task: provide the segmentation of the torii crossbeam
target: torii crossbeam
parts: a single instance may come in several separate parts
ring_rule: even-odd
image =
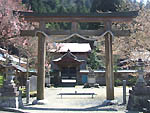
[[[39,22],[40,25],[38,29],[32,30],[22,30],[21,32],[21,36],[35,36],[35,32],[37,34],[38,38],[38,74],[37,93],[37,100],[42,100],[44,99],[44,95],[45,75],[45,34],[48,35],[70,35],[74,33],[85,36],[99,36],[105,32],[107,31],[111,31],[112,32],[114,36],[129,36],[130,32],[131,31],[125,30],[120,30],[122,31],[117,30],[113,30],[111,27],[113,22],[129,22],[138,15],[138,11],[130,11],[128,12],[124,12],[106,13],[86,14],[40,14],[32,12],[19,12],[21,17],[23,17],[26,21],[31,22]],[[106,85],[107,87],[106,92],[106,96],[107,100],[113,100],[114,98],[114,79],[113,68],[113,64],[112,55],[113,57],[112,50],[112,36],[109,32],[104,36],[105,38],[105,45],[106,65]],[[45,28],[45,23],[48,22],[71,22],[73,27],[69,30],[52,30],[52,31]],[[104,28],[99,30],[79,30],[78,27],[78,23],[81,22],[103,22],[104,24]],[[42,32],[37,32],[37,31],[41,31]]]

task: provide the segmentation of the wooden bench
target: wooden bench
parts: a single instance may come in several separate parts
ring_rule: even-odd
[[[77,93],[75,90],[75,93],[60,93],[56,95],[61,95],[61,99],[62,97],[62,95],[91,95],[93,99],[93,95],[97,95],[94,93]]]

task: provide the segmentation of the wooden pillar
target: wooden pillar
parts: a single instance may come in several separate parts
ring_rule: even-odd
[[[44,94],[45,80],[45,63],[46,49],[46,45],[45,36],[41,33],[37,33],[38,39],[38,70],[37,85],[37,100],[43,100],[44,98]]]
[[[107,100],[113,100],[114,98],[114,80],[113,65],[113,61],[112,46],[112,37],[110,33],[107,33],[105,36],[105,50],[106,64],[106,71],[105,75],[106,79],[106,96]],[[111,22],[106,22],[105,25],[105,29],[107,30],[111,30]]]
[[[75,33],[76,31],[77,33],[78,27],[78,22],[72,22],[71,31]]]

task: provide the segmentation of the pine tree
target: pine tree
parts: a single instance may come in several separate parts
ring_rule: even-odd
[[[38,10],[38,1],[40,0],[32,0],[30,1],[31,9],[32,10],[36,12],[40,12]]]
[[[93,0],[92,7],[91,8],[91,12],[98,12],[96,11],[108,12],[106,11],[116,12],[118,8],[122,5],[123,1],[121,0]]]
[[[95,48],[95,50],[94,48],[88,58],[88,63],[87,61],[88,67],[89,67],[93,69],[99,69],[100,65],[101,65],[100,62],[101,62],[98,58],[97,52],[96,52],[98,48]]]

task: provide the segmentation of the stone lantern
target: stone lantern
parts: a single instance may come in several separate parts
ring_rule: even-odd
[[[89,70],[88,77],[88,82],[89,86],[94,86],[95,82],[96,84],[96,79],[95,75],[94,70],[93,70],[90,68],[87,69]]]
[[[13,64],[12,64],[10,59],[7,65],[6,63],[6,69],[5,67],[6,73],[6,83],[10,85],[14,85],[13,86],[15,85],[14,80],[15,75],[15,71],[13,67]]]
[[[143,63],[142,59],[139,59],[137,63],[138,71],[138,78],[136,82],[136,85],[135,86],[140,87],[144,86],[142,87],[146,86],[146,83],[143,76],[144,72],[143,70],[144,66],[144,61]]]
[[[5,66],[6,76],[6,80],[4,82],[3,86],[0,90],[0,107],[5,107],[18,108],[19,106],[19,101],[18,97],[19,95],[19,91],[17,91],[17,88],[14,82],[14,80],[13,80],[15,75],[14,75],[15,73],[13,65],[10,60],[9,60],[7,64]]]
[[[137,63],[138,69],[138,78],[136,82],[135,86],[132,87],[132,90],[129,90],[129,98],[127,108],[128,110],[137,111],[143,111],[144,108],[148,108],[148,100],[150,100],[150,87],[146,85],[146,83],[143,76],[144,72],[143,70],[144,64],[144,63],[140,58]]]

